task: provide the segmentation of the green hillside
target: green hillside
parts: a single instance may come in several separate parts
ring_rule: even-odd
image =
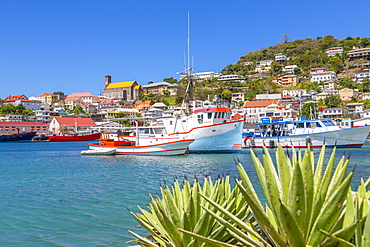
[[[337,73],[347,74],[351,72],[350,70],[356,68],[361,69],[361,66],[357,65],[356,61],[349,62],[347,58],[347,52],[351,50],[355,47],[366,47],[370,46],[370,38],[348,37],[342,40],[337,39],[330,35],[313,39],[309,38],[305,39],[296,40],[289,42],[288,37],[280,43],[280,44],[256,51],[250,52],[246,55],[241,57],[239,61],[235,64],[227,65],[222,71],[223,74],[238,74],[240,75],[255,74],[254,70],[257,62],[263,60],[275,60],[275,54],[282,53],[290,58],[290,60],[281,64],[273,63],[270,73],[271,76],[275,76],[281,74],[281,67],[287,65],[297,65],[299,68],[298,74],[307,74],[310,68],[319,67],[324,67]],[[328,57],[325,50],[332,47],[343,47],[344,51],[342,55],[337,55],[332,57]],[[244,62],[254,62],[250,65],[245,65]]]

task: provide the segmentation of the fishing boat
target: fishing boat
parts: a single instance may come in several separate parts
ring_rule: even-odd
[[[169,118],[160,119],[158,124],[163,124],[167,131],[172,136],[178,137],[182,139],[194,139],[194,142],[189,145],[189,153],[226,153],[241,152],[242,144],[242,136],[243,120],[231,120],[231,110],[227,103],[216,99],[212,103],[207,106],[195,108],[194,86],[197,75],[190,65],[190,14],[188,14],[188,63],[184,71],[179,73],[186,77],[187,81],[187,86],[182,106],[183,110],[179,115]]]
[[[29,141],[35,136],[37,132],[25,132],[25,133],[7,134],[0,134],[0,142],[19,141]]]
[[[181,139],[178,137],[173,137],[167,134],[165,128],[161,127],[154,127],[151,126],[147,127],[142,127],[134,129],[128,129],[124,131],[119,131],[115,133],[102,133],[98,143],[92,143],[88,144],[90,149],[97,150],[115,149],[114,154],[131,155],[182,155],[186,153],[189,145],[195,140],[191,139]]]
[[[324,145],[327,147],[358,148],[362,147],[370,131],[370,126],[350,128],[342,128],[338,126],[330,119],[313,119],[309,120],[304,117],[297,119],[287,120],[280,117],[270,117],[268,118],[262,118],[260,123],[258,125],[258,130],[253,132],[245,133],[243,147],[260,147],[264,146],[269,147],[277,147],[278,143],[280,143],[286,147],[306,147],[309,143],[311,147],[320,147]]]
[[[90,149],[81,151],[81,154],[84,155],[110,155],[114,154],[116,150],[115,148],[110,148],[112,149],[106,148],[108,149]]]
[[[223,153],[240,152],[242,145],[242,137],[241,139],[243,124],[243,120],[238,120],[234,121],[230,120],[231,110],[229,107],[216,105],[217,106],[210,106],[194,109],[191,114],[188,115],[161,119],[161,121],[166,128],[167,132],[172,136],[181,138],[182,139],[194,139],[194,141],[189,147],[189,153]]]
[[[69,135],[53,135],[48,137],[49,141],[52,142],[67,142],[84,141],[90,141],[97,140],[100,138],[100,134],[102,133],[88,133],[90,134],[83,133],[79,133],[81,134]]]

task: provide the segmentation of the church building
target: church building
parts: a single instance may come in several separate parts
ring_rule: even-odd
[[[111,76],[105,76],[105,88],[103,92],[102,91],[102,96],[104,96],[111,99],[116,99],[124,101],[133,101],[137,99],[139,99],[139,93],[141,90],[141,85],[136,81],[117,82],[113,83],[111,81]]]

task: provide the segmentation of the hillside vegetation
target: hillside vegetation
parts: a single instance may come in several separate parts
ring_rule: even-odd
[[[342,40],[337,39],[330,35],[313,39],[309,38],[291,41],[284,39],[280,44],[249,53],[241,58],[236,64],[227,65],[222,71],[223,74],[240,74],[238,75],[254,74],[255,63],[262,60],[274,60],[277,53],[282,53],[289,57],[290,60],[281,64],[272,64],[272,75],[280,73],[279,67],[286,65],[296,65],[301,69],[297,72],[304,75],[307,74],[310,68],[319,67],[324,67],[337,73],[347,74],[350,69],[356,68],[361,69],[361,66],[358,66],[358,61],[349,62],[347,58],[347,53],[355,47],[366,47],[370,46],[370,38],[348,37]],[[343,47],[343,54],[330,57],[328,57],[325,50],[332,47]],[[254,62],[250,65],[245,65],[244,62]]]

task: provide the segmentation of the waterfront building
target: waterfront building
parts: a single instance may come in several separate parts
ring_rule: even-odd
[[[265,109],[268,106],[272,104],[279,104],[280,100],[262,100],[258,101],[246,101],[243,107],[244,117],[245,115],[244,119],[246,123],[258,123],[259,121],[259,113]]]
[[[156,82],[158,83],[149,82],[148,85],[143,85],[142,88],[144,94],[149,94],[162,95],[166,93],[167,92],[172,96],[177,95],[178,87],[179,89],[179,84],[175,83],[173,84],[166,82]]]
[[[103,92],[102,91],[102,96],[103,96],[110,99],[116,99],[124,101],[133,101],[139,98],[139,94],[141,91],[141,85],[136,81],[117,82],[113,83],[111,81],[111,76],[105,76],[105,88]]]
[[[48,129],[48,125],[44,123],[38,122],[17,121],[3,121],[5,122],[0,122],[0,133],[3,134],[13,134],[25,132],[32,132],[37,131],[39,135],[40,134],[47,134],[49,133]]]
[[[366,47],[368,48],[364,48],[354,49],[348,52],[348,54],[347,54],[350,61],[356,60],[357,59],[361,59],[370,60],[370,47]]]
[[[326,50],[327,56],[332,57],[330,56],[335,56],[337,54],[342,54],[343,52],[343,47],[332,47],[330,48],[329,48]]]
[[[49,130],[57,134],[64,135],[69,135],[78,132],[89,130],[94,126],[96,125],[94,121],[90,118],[80,117],[54,117],[50,123],[49,126]]]

